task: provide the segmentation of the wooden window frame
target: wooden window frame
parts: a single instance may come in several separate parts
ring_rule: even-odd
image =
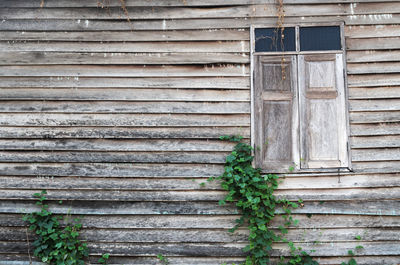
[[[347,74],[346,55],[346,49],[344,31],[344,22],[342,22],[300,23],[285,24],[284,27],[295,27],[295,40],[296,51],[278,52],[255,52],[255,29],[260,28],[272,28],[276,27],[276,24],[259,24],[250,26],[250,70],[251,82],[251,145],[256,149],[255,142],[256,129],[255,126],[255,97],[254,99],[255,91],[255,64],[254,66],[255,56],[261,55],[274,56],[301,55],[324,54],[342,54],[344,86],[344,105],[347,146],[347,160],[346,162],[347,166],[343,167],[315,168],[317,169],[309,168],[301,168],[300,154],[301,152],[300,147],[300,143],[294,143],[299,149],[299,161],[294,161],[294,171],[289,171],[289,169],[283,168],[280,170],[275,170],[271,172],[271,170],[262,169],[264,173],[290,173],[298,174],[305,173],[329,173],[352,172],[350,134],[348,88]],[[300,27],[311,27],[315,26],[340,26],[341,50],[306,51],[300,51]]]

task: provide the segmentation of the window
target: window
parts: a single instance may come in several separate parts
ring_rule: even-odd
[[[284,38],[280,38],[282,33],[274,28],[262,27],[253,27],[252,32],[252,76],[252,103],[253,107],[252,140],[255,147],[255,160],[256,166],[266,170],[278,172],[286,170],[293,166],[297,171],[336,170],[349,167],[348,126],[346,105],[344,46],[342,30],[343,26],[313,26],[296,25],[285,27]]]

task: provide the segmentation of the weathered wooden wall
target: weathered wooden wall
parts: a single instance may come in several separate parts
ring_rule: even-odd
[[[101,253],[110,252],[112,264],[157,264],[156,254],[166,255],[172,264],[212,265],[243,260],[241,248],[246,244],[246,229],[240,230],[233,236],[227,232],[238,216],[233,206],[218,206],[217,201],[225,195],[216,183],[200,187],[207,177],[221,174],[225,157],[233,145],[218,141],[219,135],[238,134],[250,138],[250,55],[249,26],[253,24],[273,24],[277,21],[274,0],[126,0],[130,23],[119,7],[120,1],[111,1],[109,8],[98,8],[97,0],[46,0],[42,9],[39,0],[0,0],[0,264],[28,264],[26,235],[21,213],[33,209],[32,193],[47,188],[51,200],[64,200],[62,206],[54,204],[54,211],[60,213],[84,214],[84,238],[88,240],[93,260]],[[359,264],[400,264],[400,0],[285,0],[286,22],[345,21],[353,173],[288,175],[278,193],[292,199],[303,198],[305,206],[295,211],[300,223],[298,228],[289,230],[289,238],[306,249],[314,249],[322,264],[339,264],[347,259],[347,251],[361,244],[365,248],[356,254]],[[363,237],[362,242],[356,242],[355,235]]]

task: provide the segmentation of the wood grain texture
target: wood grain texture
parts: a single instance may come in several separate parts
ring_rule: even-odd
[[[162,201],[166,202],[171,201],[208,201],[215,202],[223,199],[226,193],[216,185],[208,185],[204,187],[199,186],[202,179],[194,181],[196,183],[190,183],[181,179],[175,180],[183,183],[179,185],[171,186],[171,181],[155,179],[152,185],[153,191],[149,188],[143,192],[143,187],[149,180],[141,180],[131,181],[130,186],[125,188],[110,190],[102,187],[100,181],[96,181],[98,185],[95,190],[90,190],[94,187],[91,183],[86,189],[74,190],[66,190],[61,186],[51,186],[52,190],[48,190],[47,198],[54,200],[79,200],[102,201]],[[396,200],[400,199],[400,188],[396,187],[391,187],[379,188],[375,187],[374,189],[364,188],[347,188],[328,190],[330,189],[308,189],[300,190],[292,189],[282,190],[280,189],[275,192],[277,198],[285,198],[294,201],[301,199],[305,202],[316,201],[341,201],[364,200]],[[32,194],[36,192],[40,192],[40,189],[28,190],[14,189],[10,190],[2,188],[0,198],[4,200],[33,200]],[[37,183],[36,188],[44,185]],[[30,185],[24,185],[23,185],[24,189]],[[31,185],[29,186],[32,188],[36,186]],[[129,183],[129,181],[124,181],[124,183]]]
[[[245,64],[213,64],[211,65],[187,65],[183,66],[177,65],[165,65],[161,66],[153,65],[89,65],[54,65],[50,67],[43,65],[28,66],[24,65],[16,66],[0,66],[0,76],[4,76],[39,77],[43,76],[50,77],[185,77],[208,76],[212,77],[219,76],[249,76],[249,67]]]
[[[217,202],[179,202],[171,201],[165,202],[159,201],[155,202],[145,201],[136,202],[112,201],[104,201],[100,202],[94,201],[72,201],[60,205],[56,202],[48,204],[56,214],[64,214],[69,213],[78,215],[81,214],[106,215],[221,215],[238,214],[238,211],[234,205],[216,206]],[[367,201],[327,201],[307,202],[304,207],[295,209],[291,212],[298,214],[341,214],[345,215],[400,216],[399,208],[400,204],[400,199],[395,200],[386,200],[374,201],[374,205]],[[21,213],[21,209],[26,209],[27,213],[39,209],[32,206],[32,202],[14,201],[2,200],[0,204],[1,213]],[[283,209],[278,208],[276,213],[283,213]]]
[[[349,74],[373,74],[392,73],[398,73],[400,70],[400,63],[396,62],[377,63],[371,62],[373,63],[356,63],[348,64],[347,66],[347,70]]]
[[[186,215],[175,216],[171,215],[148,215],[144,216],[138,215],[126,216],[122,215],[118,216],[103,215],[86,215],[82,217],[83,227],[93,229],[97,228],[104,229],[160,229],[164,228],[175,229],[231,229],[235,224],[235,220],[240,216],[236,215],[200,215],[196,216]],[[325,229],[373,228],[389,229],[394,228],[399,229],[400,225],[398,216],[376,216],[328,214],[308,216],[304,214],[295,214],[292,218],[299,219],[299,224],[298,229],[310,229],[327,230]],[[4,227],[21,227],[25,226],[20,214],[0,214],[0,224]],[[281,218],[276,218],[271,223],[271,228],[275,229],[284,223]]]
[[[60,42],[62,41],[52,42],[47,41],[43,42],[38,41],[32,42],[27,41],[21,42],[13,42],[12,43],[6,42],[0,42],[0,51],[15,52],[41,52],[45,53],[50,52],[78,52],[82,53],[86,52],[95,53],[167,53],[190,53],[221,52],[232,53],[249,52],[249,41],[225,41],[209,42],[205,41],[199,42],[127,42],[111,42],[107,43],[85,42]]]
[[[139,140],[124,140],[120,139],[116,140],[108,139],[80,140],[67,140],[63,139],[59,140],[27,140],[20,139],[16,140],[0,140],[0,147],[3,151],[8,150],[22,150],[59,151],[61,150],[66,151],[119,151],[140,151],[144,152],[155,151],[211,151],[209,152],[218,151],[223,151],[227,152],[232,150],[234,146],[233,143],[216,140],[172,140],[174,139],[166,140],[141,139]]]
[[[221,103],[217,102],[176,102],[146,102],[96,101],[83,102],[69,101],[64,101],[60,102],[54,101],[32,101],[9,101],[1,102],[0,107],[0,112],[3,113],[64,113],[112,113],[116,114],[121,113],[169,113],[171,114],[176,113],[219,114],[236,114],[234,113],[246,114],[250,114],[250,103],[238,102],[233,103],[229,102],[225,102]]]
[[[0,127],[0,134],[2,138],[11,139],[15,138],[42,139],[56,138],[57,139],[78,139],[82,138],[93,139],[148,139],[146,138],[156,139],[217,139],[222,135],[227,135],[232,134],[237,135],[241,135],[245,138],[250,138],[250,130],[248,126],[234,127],[230,126],[222,127],[211,127],[207,126],[195,127],[139,127],[135,128],[123,127],[90,127],[86,126],[72,127],[66,127],[62,128],[58,127],[32,127],[24,126],[22,130],[21,127]]]
[[[228,264],[238,264],[245,261],[243,257],[226,257],[222,258],[214,257],[179,257],[167,256],[168,260],[174,264],[183,265],[218,265],[225,262]],[[111,256],[109,260],[114,263],[132,265],[159,265],[159,260],[155,257],[125,257]],[[357,262],[361,265],[371,265],[394,264],[399,260],[400,256],[357,256]],[[4,259],[4,265],[26,265],[30,264],[28,256],[23,254],[14,255],[14,261],[10,261],[10,255],[6,254],[0,254],[0,258]],[[348,260],[348,257],[344,256],[342,257],[336,257],[332,258],[326,257],[317,257],[319,264],[335,265]],[[93,264],[96,262],[100,256],[93,256],[89,258]],[[279,258],[272,258],[270,262],[279,262]],[[32,264],[38,265],[43,263],[37,263],[33,260]]]
[[[176,89],[160,88],[148,89],[144,88],[132,89],[127,88],[103,89],[82,88],[78,89],[68,89],[64,88],[52,89],[43,89],[39,88],[35,89],[24,88],[20,89],[8,88],[10,89],[0,89],[0,95],[3,100],[27,100],[52,101],[50,100],[65,101],[71,100],[78,101],[95,101],[99,100],[106,101],[145,101],[149,102],[170,101],[184,101],[205,102],[228,101],[241,101],[250,102],[250,95],[249,91],[241,90],[204,89]]]
[[[14,42],[23,41],[58,41],[79,42],[83,41],[94,42],[121,42],[128,41],[132,42],[149,41],[216,41],[249,40],[249,31],[244,29],[224,30],[217,29],[215,30],[193,30],[171,31],[127,31],[117,32],[110,30],[111,31],[91,32],[90,31],[84,32],[75,31],[69,32],[35,32],[6,31],[2,32],[1,40]]]
[[[357,136],[373,136],[396,135],[400,134],[400,123],[381,123],[377,124],[355,124],[351,125],[351,127],[352,135]]]
[[[31,189],[40,190],[46,188],[50,190],[61,190],[65,189],[76,190],[111,190],[118,191],[143,190],[147,191],[156,190],[158,191],[163,190],[221,190],[219,183],[208,183],[205,188],[201,188],[200,183],[205,182],[207,176],[188,171],[187,174],[173,175],[161,175],[163,174],[152,175],[132,176],[128,175],[116,176],[111,175],[102,176],[99,171],[97,176],[71,176],[51,174],[45,175],[35,175],[29,176],[25,175],[11,176],[2,175],[0,179],[3,188],[16,190],[21,189],[27,190]],[[293,190],[299,190],[303,194],[307,194],[310,198],[321,190],[325,190],[326,194],[341,194],[341,191],[335,189],[347,189],[382,188],[394,188],[399,186],[400,182],[396,173],[390,174],[378,174],[374,173],[370,174],[340,175],[331,173],[332,175],[321,174],[319,175],[286,177],[280,186],[280,190],[281,194],[293,194],[290,196],[296,196]],[[348,196],[352,197],[352,193],[357,194],[358,190],[353,191],[349,190]],[[215,170],[215,176],[221,172],[218,166]],[[186,168],[182,164],[181,168]]]
[[[345,36],[348,38],[377,38],[392,37],[396,37],[400,35],[400,29],[399,25],[373,25],[371,26],[351,26],[345,27]]]
[[[190,29],[194,30],[225,29],[243,29],[255,24],[261,24],[276,25],[276,18],[272,16],[268,17],[251,17],[251,21],[248,17],[238,18],[227,18],[223,17],[219,18],[201,19],[176,19],[132,20],[129,24],[126,19],[112,20],[91,20],[87,24],[85,20],[54,19],[25,19],[21,20],[15,19],[6,19],[0,26],[0,30],[9,31],[105,31],[110,31],[114,30],[118,31],[145,30],[186,30]],[[390,11],[384,14],[377,14],[353,15],[349,14],[340,16],[319,14],[312,16],[296,17],[285,16],[285,22],[290,23],[298,23],[300,18],[303,23],[327,22],[330,23],[335,22],[339,23],[344,21],[347,25],[387,25],[398,24],[400,20],[400,14],[393,14]],[[263,9],[261,12],[266,13]]]
[[[111,230],[105,229],[83,229],[80,236],[89,242],[94,242],[143,243],[167,242],[186,243],[216,243],[247,242],[248,232],[244,229],[237,230],[234,234],[230,233],[226,230],[217,230],[183,229],[179,230],[169,229],[160,230],[142,229],[129,230],[125,229],[115,229]],[[400,235],[400,229],[376,229],[366,228],[364,229],[326,229],[322,230],[312,229],[290,229],[287,235],[288,240],[296,243],[305,241],[306,236],[311,240],[321,242],[337,242],[339,237],[344,241],[354,241],[355,236],[360,235],[364,235],[360,244],[364,241],[396,241]],[[9,227],[5,228],[0,228],[0,241],[22,241],[26,240],[26,233],[25,228],[14,228]],[[33,238],[33,234],[28,235]]]
[[[245,256],[242,250],[246,244],[242,243],[216,243],[212,244],[215,248],[210,252],[210,244],[202,243],[190,243],[185,244],[173,243],[166,244],[158,243],[153,244],[133,243],[88,243],[88,247],[92,250],[92,255],[98,255],[105,252],[111,247],[113,248],[113,254],[119,256],[132,256],[130,253],[135,253],[133,256],[154,256],[161,253],[167,256],[209,256],[213,257],[230,256]],[[297,244],[305,251],[309,251],[314,248],[318,256],[330,257],[333,255],[342,256],[346,256],[347,251],[354,248],[355,243],[349,243],[323,243],[315,245]],[[372,255],[396,255],[398,249],[398,245],[396,241],[391,241],[387,242],[367,242],[363,243],[364,251],[358,255],[362,256],[367,254]],[[0,246],[3,253],[22,253],[26,248],[26,242],[0,242]],[[289,251],[284,243],[277,243],[273,245],[272,256],[277,257],[284,255],[289,255]]]
[[[91,263],[96,263],[100,253],[111,252],[111,264],[158,265],[157,253],[167,256],[172,265],[212,265],[242,262],[248,232],[242,228],[232,235],[226,231],[234,225],[239,214],[233,205],[218,206],[218,201],[226,195],[217,181],[200,186],[208,177],[222,174],[225,157],[232,148],[232,144],[217,140],[220,135],[244,135],[246,143],[251,141],[250,126],[251,80],[250,25],[276,25],[276,4],[274,0],[125,0],[131,22],[127,22],[118,0],[109,1],[110,9],[98,7],[98,0],[46,0],[42,9],[39,1],[3,0],[0,5],[0,262],[5,265],[28,265],[25,225],[21,218],[22,211],[34,209],[32,194],[46,188],[52,209],[57,213],[83,214],[83,237],[89,241],[91,250]],[[284,0],[285,23],[345,22],[345,27],[350,119],[352,171],[341,172],[287,173],[276,193],[276,197],[304,201],[304,207],[295,210],[293,218],[299,219],[299,226],[289,229],[288,238],[308,250],[315,249],[319,264],[338,264],[349,259],[347,251],[360,244],[366,249],[356,253],[357,264],[370,265],[397,264],[399,260],[400,146],[399,94],[400,50],[399,41],[400,7],[397,0]],[[277,244],[273,255],[288,254],[285,245]],[[272,101],[288,97],[273,94],[261,98]],[[283,224],[281,219],[270,222],[273,229]],[[355,235],[362,235],[362,243],[354,240]],[[316,79],[314,83],[324,84]]]
[[[166,0],[162,1],[152,0],[153,1],[145,0],[126,0],[126,7],[149,6],[212,6],[235,5],[264,4],[271,4],[275,3],[274,0],[232,0],[228,2],[221,0],[188,0],[184,2],[180,0]],[[103,5],[95,0],[87,1],[83,3],[78,0],[49,0],[43,5],[46,7],[97,7],[101,8]],[[41,3],[10,0],[5,0],[0,3],[0,7],[20,7],[39,8]],[[354,0],[286,0],[286,3],[291,4],[305,4],[328,3],[352,3]],[[106,3],[103,8],[110,7],[120,7],[120,2],[113,0]],[[365,0],[362,2],[394,2],[397,0]]]
[[[192,78],[188,77],[184,78],[177,78],[173,77],[169,78],[117,78],[119,77],[110,78],[70,77],[59,77],[55,78],[35,77],[20,77],[16,78],[12,77],[0,77],[0,88],[75,88],[73,89],[85,88],[146,88],[150,89],[155,88],[190,88],[233,89],[249,89],[249,83],[248,78],[242,77],[222,77],[218,78],[212,77],[204,77]]]
[[[67,53],[53,52],[49,53],[41,52],[2,52],[0,58],[0,65],[34,65],[41,64],[48,65],[71,64],[97,64],[101,65],[116,64],[132,65],[133,64],[143,65],[184,64],[193,64],[234,63],[249,63],[249,59],[247,53],[239,53],[235,54],[229,53],[153,53]]]
[[[143,7],[127,7],[128,15],[131,20],[160,19],[205,18],[255,17],[271,17],[275,16],[276,8],[274,4],[265,4],[263,5],[249,5],[245,6],[233,5],[222,7],[212,7],[208,8],[207,12],[199,8],[193,7],[154,7],[149,6]],[[126,17],[126,15],[121,8],[110,7],[105,13],[103,9],[82,7],[78,9],[68,8],[45,8],[41,9],[23,8],[3,8],[0,12],[0,18],[5,19],[34,19],[38,18],[47,19],[118,19]],[[330,15],[341,15],[345,14],[358,15],[394,14],[400,12],[399,4],[388,2],[381,3],[358,3],[355,7],[348,4],[339,5],[337,4],[291,5],[286,5],[285,10],[286,16],[310,16],[323,14],[327,16]]]
[[[210,177],[222,172],[222,165],[208,164],[209,165],[193,164],[175,164],[135,163],[129,163],[45,163],[0,163],[0,175],[13,176],[23,175],[36,176],[76,176],[99,177],[142,177],[146,176],[161,177],[167,177],[186,176],[193,177],[197,176]]]
[[[132,127],[155,126],[164,126],[166,127],[183,126],[249,126],[248,115],[243,114],[231,115],[214,115],[200,114],[196,115],[184,114],[40,114],[31,113],[33,114],[9,114],[0,118],[0,125],[7,126],[127,126]]]

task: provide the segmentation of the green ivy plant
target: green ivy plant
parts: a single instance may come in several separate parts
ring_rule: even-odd
[[[170,264],[167,258],[162,255],[163,254],[158,254],[157,256],[158,260],[162,263],[161,264],[165,265],[169,265]]]
[[[89,254],[89,250],[86,243],[84,243],[78,238],[82,225],[79,218],[75,218],[71,222],[69,218],[65,218],[66,225],[62,226],[60,222],[63,218],[55,215],[49,211],[49,207],[46,203],[47,198],[46,197],[47,192],[44,190],[39,193],[35,193],[34,196],[37,200],[36,205],[40,206],[40,211],[29,213],[23,216],[23,220],[29,223],[30,225],[29,229],[36,234],[36,239],[33,243],[34,250],[33,254],[43,262],[54,265],[84,265]],[[104,254],[99,260],[99,264],[107,264],[109,254]],[[59,201],[60,205],[63,201]]]
[[[278,188],[279,176],[272,174],[262,174],[260,168],[254,168],[252,164],[253,160],[252,153],[253,149],[249,144],[241,142],[242,136],[223,136],[219,139],[237,143],[232,152],[227,156],[223,173],[219,176],[209,178],[208,181],[212,181],[216,179],[221,181],[221,187],[229,193],[218,203],[223,206],[227,202],[235,203],[242,215],[236,222],[235,228],[230,229],[230,232],[234,232],[238,228],[247,222],[249,231],[249,243],[243,250],[248,253],[244,265],[265,265],[270,264],[272,247],[273,242],[283,242],[288,244],[291,256],[288,258],[281,257],[279,265],[319,265],[308,253],[300,248],[295,246],[294,243],[286,239],[284,235],[288,233],[288,226],[298,225],[298,220],[293,219],[291,213],[291,209],[299,207],[299,203],[302,204],[301,199],[298,203],[283,199],[279,199],[274,196],[274,192]],[[278,233],[269,228],[269,224],[276,215],[276,211],[278,207],[283,209],[283,214],[279,214],[284,220],[284,224],[280,226]],[[356,265],[357,263],[349,263],[349,265]]]

